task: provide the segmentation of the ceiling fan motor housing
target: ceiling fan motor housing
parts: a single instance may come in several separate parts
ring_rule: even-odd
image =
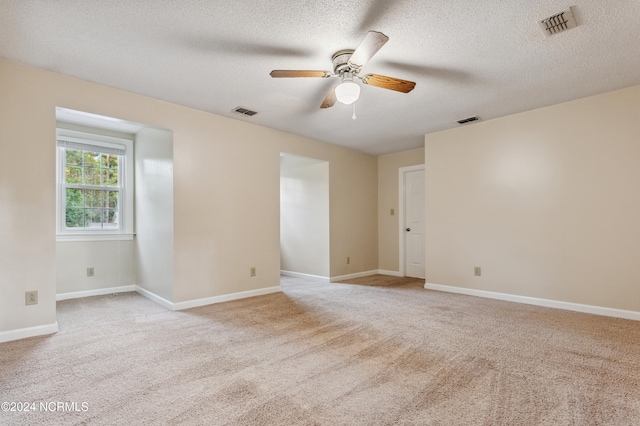
[[[352,69],[348,64],[348,62],[354,52],[354,49],[348,49],[344,50],[341,50],[333,54],[332,59],[335,74],[339,75],[345,72],[352,72],[353,74],[357,74],[357,71]]]

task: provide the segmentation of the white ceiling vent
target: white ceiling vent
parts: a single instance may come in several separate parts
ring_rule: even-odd
[[[574,17],[572,11],[571,7],[564,11],[558,13],[539,22],[540,26],[544,31],[547,36],[554,35],[572,28],[576,28],[577,24]]]
[[[241,107],[237,107],[232,110],[232,111],[236,113],[245,115],[249,116],[253,116],[257,114],[257,112],[255,111],[250,110],[246,108]]]

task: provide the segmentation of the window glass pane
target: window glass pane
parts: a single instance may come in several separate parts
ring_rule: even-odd
[[[86,227],[91,228],[102,228],[103,222],[103,213],[102,209],[96,208],[87,208],[86,210],[85,217]]]
[[[105,186],[118,186],[118,170],[116,169],[103,169],[101,170],[102,176],[102,184]]]
[[[100,158],[101,154],[100,153],[90,152],[84,152],[84,163],[85,167],[99,167],[100,165]]]
[[[118,226],[118,211],[114,209],[108,209],[107,211],[106,209],[105,222],[105,228],[117,228]]]
[[[100,169],[95,167],[86,167],[84,170],[84,184],[89,185],[100,186],[101,183],[100,178]]]
[[[104,202],[103,198],[106,191],[96,190],[86,190],[85,194],[86,206],[92,208],[100,208],[104,206]]]
[[[120,202],[119,198],[121,181],[119,173],[119,163],[122,156],[78,149],[64,148],[65,170],[64,183],[68,186],[74,186],[78,188],[65,188],[65,224],[67,228],[93,230],[118,230],[120,225]],[[104,187],[104,190],[83,188],[86,186]]]
[[[75,189],[67,188],[66,191],[66,203],[67,207],[78,208],[84,208],[84,197],[83,190],[79,189]]]
[[[82,167],[74,166],[67,166],[66,168],[65,175],[66,183],[73,184],[82,184],[82,179],[83,171]]]
[[[109,154],[102,154],[101,161],[101,167],[104,168],[117,168],[118,166],[118,157],[117,155]]]
[[[66,154],[66,162],[69,166],[69,164],[74,165],[81,165],[82,163],[82,152],[77,150],[67,149],[65,150]]]
[[[108,208],[113,209],[117,209],[118,207],[118,202],[119,192],[115,191],[109,191],[108,194],[107,202],[106,204]]]
[[[84,228],[84,208],[71,207],[67,206],[66,211],[66,216],[65,220],[67,228]]]

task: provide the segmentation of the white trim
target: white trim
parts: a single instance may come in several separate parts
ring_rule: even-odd
[[[398,277],[402,277],[405,275],[403,275],[398,271],[379,270],[376,272],[381,275],[391,276]]]
[[[533,305],[566,310],[578,312],[626,319],[640,321],[640,312],[611,308],[545,299],[487,291],[435,284],[429,283],[425,283],[424,288],[430,290],[441,291],[506,301]]]
[[[192,300],[182,302],[174,303],[174,310],[180,310],[193,308],[213,304],[258,296],[265,295],[283,291],[280,285],[277,286],[240,292]]]
[[[314,275],[296,272],[291,271],[281,270],[280,273],[282,275],[301,278],[305,278],[316,279],[325,281],[329,282],[329,277]]]
[[[126,285],[128,286],[123,286],[90,290],[73,292],[62,293],[56,294],[56,301],[72,299],[95,296],[105,295],[117,293],[131,292],[136,291],[136,285]]]
[[[383,275],[397,277],[403,277],[404,275],[397,271],[381,270],[372,270],[363,272],[331,277],[329,282],[335,282],[357,278],[365,277],[375,275]]]
[[[173,302],[171,302],[137,285],[136,284],[135,289],[136,292],[163,307],[170,310],[175,310]]]
[[[63,126],[57,128],[56,130],[57,138],[75,142],[86,143],[86,141],[90,141],[91,145],[106,146],[108,147],[113,146],[131,149],[131,146],[127,146],[127,144],[133,142],[135,139],[135,134],[129,134],[118,137],[105,134],[103,129],[98,128],[91,126],[85,126],[88,130],[76,130],[65,128],[64,124],[67,124],[63,122]]]
[[[129,241],[134,239],[135,234],[113,234],[106,233],[102,234],[82,234],[72,235],[68,234],[56,236],[56,242],[75,242],[79,241],[83,242],[104,241]]]
[[[95,152],[99,152],[105,154],[110,154],[122,156],[126,155],[127,148],[124,143],[112,143],[104,141],[94,140],[90,140],[91,143],[87,143],[87,138],[76,138],[63,135],[58,132],[57,143],[58,147]]]
[[[136,134],[143,128],[148,127],[139,123],[135,123],[117,118],[56,106],[56,119],[57,127],[62,129],[73,130],[90,133],[94,133],[98,131],[100,135],[111,136],[118,137],[122,139],[129,139],[134,140]]]
[[[425,170],[425,164],[420,164],[418,165],[399,167],[398,172],[398,218],[399,258],[399,276],[405,276],[405,230],[405,223],[404,225],[405,214],[404,210],[405,200],[404,173]]]
[[[356,273],[338,276],[330,277],[330,282],[336,282],[351,279],[369,276],[378,274],[378,270],[370,270],[372,271],[367,271]]]
[[[5,331],[0,333],[0,343],[2,343],[21,339],[46,335],[52,334],[58,332],[58,323],[54,322],[56,323],[18,329]]]
[[[258,296],[274,293],[283,291],[281,287],[277,286],[222,295],[174,303],[167,300],[139,286],[135,286],[137,292],[164,307],[173,311],[188,309],[203,306],[230,301]]]

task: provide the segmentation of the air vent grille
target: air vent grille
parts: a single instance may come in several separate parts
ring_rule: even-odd
[[[575,19],[572,12],[572,7],[566,10],[556,14],[541,21],[539,23],[541,27],[544,31],[547,36],[551,36],[575,27],[577,26]]]
[[[466,124],[472,122],[474,122],[479,120],[481,119],[477,116],[472,116],[474,117],[469,117],[464,119],[458,120],[457,123],[462,124]]]
[[[246,108],[241,107],[237,107],[232,110],[232,111],[238,113],[238,114],[242,114],[248,116],[253,116],[257,114],[257,112],[255,111],[250,110]]]

